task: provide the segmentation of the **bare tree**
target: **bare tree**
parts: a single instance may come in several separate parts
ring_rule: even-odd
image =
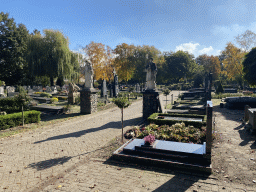
[[[243,34],[239,35],[236,38],[235,36],[236,41],[245,52],[249,52],[252,47],[256,46],[256,34],[253,32],[249,30],[246,30]]]

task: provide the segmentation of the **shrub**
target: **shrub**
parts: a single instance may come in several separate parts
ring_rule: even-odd
[[[44,92],[43,91],[40,95],[40,97],[45,97],[49,98],[53,96],[52,95],[48,93]]]
[[[22,104],[23,106],[23,110],[25,111],[29,109],[28,104],[28,103],[30,100],[30,98],[25,94],[20,94],[14,97],[10,98],[9,97],[0,99],[0,107],[2,111],[6,111],[8,114],[17,112],[21,112],[22,108]]]
[[[148,122],[151,123],[158,125],[172,125],[176,123],[180,123],[183,121],[179,120],[172,120],[168,119],[160,118],[157,119],[157,117],[165,116],[180,117],[200,118],[202,119],[202,122],[188,121],[184,121],[185,125],[187,126],[191,125],[198,128],[202,128],[201,127],[206,125],[206,115],[190,114],[179,114],[175,113],[173,114],[159,113],[155,113],[148,117]]]
[[[216,90],[216,94],[219,94],[224,92],[224,90],[220,81],[219,83]]]
[[[20,113],[15,113],[2,116],[0,116],[0,130],[2,130],[13,127],[17,126],[22,125],[22,112],[18,112]],[[25,111],[24,114],[24,122],[25,124],[32,123],[38,123],[40,120],[40,116],[41,112],[37,111]]]
[[[54,97],[50,99],[50,103],[53,103],[58,102],[58,98]]]
[[[59,85],[61,87],[65,85],[65,83],[63,77],[60,76],[60,78],[59,76],[56,82],[56,85]]]
[[[159,126],[154,124],[151,124],[147,126],[142,128],[136,127],[132,129],[127,131],[124,136],[132,137],[130,136],[143,139],[141,138],[147,138],[148,141],[150,139],[147,137],[153,138],[153,137],[160,140],[172,141],[188,143],[201,143],[205,142],[206,138],[206,128],[204,127],[200,128],[196,128],[192,126],[186,126],[185,123],[177,123],[171,126],[167,125],[163,125]]]

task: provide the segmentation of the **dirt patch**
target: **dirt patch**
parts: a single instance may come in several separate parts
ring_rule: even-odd
[[[255,152],[256,148],[256,136],[247,131],[243,122],[244,110],[230,110],[225,108],[221,108],[216,105],[213,109],[213,118],[214,122],[213,127],[215,130],[218,137],[214,140],[213,144],[212,155],[212,160],[213,174],[217,179],[225,182],[232,183],[244,184],[250,186],[255,185],[254,181],[256,181],[256,156]]]

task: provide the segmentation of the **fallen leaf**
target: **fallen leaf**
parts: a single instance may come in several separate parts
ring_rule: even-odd
[[[62,186],[63,185],[59,185],[58,188],[61,188]]]

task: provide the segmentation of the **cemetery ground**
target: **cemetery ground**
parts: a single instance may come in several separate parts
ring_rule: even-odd
[[[256,169],[256,142],[256,137],[252,135],[246,130],[242,121],[244,114],[243,110],[231,110],[219,107],[220,100],[213,100],[214,124],[213,128],[216,132],[216,138],[213,143],[212,154],[212,161],[213,173],[210,175],[205,175],[177,170],[170,170],[140,165],[117,162],[111,158],[112,152],[122,145],[120,136],[121,132],[120,113],[120,109],[116,108],[107,109],[94,114],[82,116],[76,115],[56,120],[50,120],[43,122],[39,129],[33,129],[17,135],[3,138],[0,139],[0,191],[255,191]],[[142,120],[142,100],[134,102],[131,106],[124,110],[125,126],[125,130],[130,129],[133,125],[140,124]],[[175,96],[173,100],[177,99],[178,92],[172,92]],[[171,98],[169,94],[168,101],[170,104]],[[165,102],[165,96],[161,99]]]

